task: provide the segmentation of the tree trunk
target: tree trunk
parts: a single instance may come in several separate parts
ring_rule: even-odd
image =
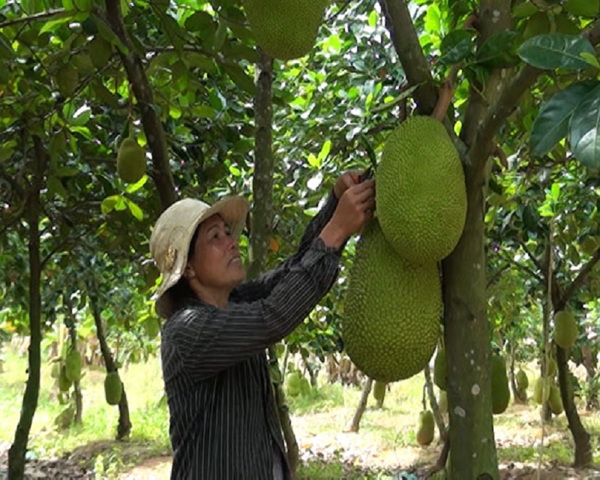
[[[590,435],[585,429],[578,414],[574,399],[572,384],[569,375],[569,371],[567,363],[568,357],[567,352],[562,348],[556,345],[556,358],[558,369],[558,373],[561,396],[570,431],[572,434],[575,446],[575,450],[574,467],[584,467],[590,465],[592,461],[592,448],[590,439]]]
[[[468,205],[467,217],[463,233],[454,251],[443,261],[445,341],[447,360],[447,390],[450,422],[451,478],[468,480],[499,479],[493,424],[491,391],[489,325],[486,313],[486,292],[484,238],[484,171],[466,164],[465,171]]]
[[[30,431],[38,402],[40,383],[41,353],[41,294],[40,289],[42,265],[41,266],[39,224],[41,207],[40,202],[40,191],[42,187],[47,161],[47,153],[45,152],[39,137],[33,136],[35,154],[33,179],[29,193],[27,209],[29,265],[29,315],[30,343],[28,349],[28,375],[18,424],[15,433],[14,440],[9,450],[8,459],[8,479],[13,480],[19,480],[24,477],[25,465],[25,459]]]
[[[309,359],[305,352],[301,350],[301,356],[304,364],[309,375],[310,381],[310,383],[313,388],[317,388],[317,373],[314,368],[310,365]]]
[[[100,311],[98,307],[97,301],[88,291],[88,295],[97,332],[97,336],[106,368],[107,373],[116,372],[118,371],[111,352],[107,343],[102,322]],[[119,409],[119,416],[116,439],[119,440],[126,438],[131,431],[132,427],[125,388],[123,385],[123,392],[120,401],[118,405]],[[97,285],[94,284],[93,291],[98,292]]]
[[[365,383],[361,397],[354,416],[349,426],[346,431],[349,432],[358,432],[361,418],[367,406],[368,398],[372,388],[373,380],[371,377],[368,377]]]
[[[598,390],[595,386],[596,374],[596,357],[592,355],[589,346],[586,345],[581,348],[582,354],[582,361],[587,373],[588,391],[589,392],[586,399],[586,410],[591,411],[598,409],[600,405],[598,397]],[[1,371],[1,364],[0,366],[0,373]]]
[[[434,392],[433,383],[431,377],[431,372],[429,366],[430,365],[426,365],[424,370],[426,387],[435,421],[439,432],[439,438],[445,442],[447,437],[447,430]]]

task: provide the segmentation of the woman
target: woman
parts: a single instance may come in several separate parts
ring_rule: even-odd
[[[339,177],[324,207],[310,222],[302,238],[297,253],[257,280],[246,282],[238,247],[238,236],[244,226],[248,208],[247,201],[237,196],[226,198],[210,206],[198,200],[183,199],[165,210],[155,224],[150,241],[151,253],[164,279],[157,292],[157,312],[167,318],[161,334],[161,360],[170,414],[170,437],[174,452],[171,479],[288,479],[290,474],[268,370],[265,349],[290,334],[306,317],[328,291],[337,277],[341,251],[349,237],[360,230],[371,219],[374,206],[374,181],[370,179],[360,182],[357,172],[348,172]]]

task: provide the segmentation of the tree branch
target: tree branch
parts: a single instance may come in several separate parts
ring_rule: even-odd
[[[8,27],[22,23],[30,23],[28,22],[43,20],[55,16],[67,16],[79,13],[75,10],[55,9],[57,10],[51,10],[44,12],[40,12],[29,16],[16,18],[0,23],[0,31],[4,28]]]
[[[544,268],[541,263],[529,249],[522,240],[519,240],[519,243],[528,256],[538,269],[543,272]]]
[[[566,304],[575,293],[582,285],[585,281],[593,269],[600,260],[600,248],[598,248],[590,260],[579,272],[575,278],[565,290],[563,294],[560,297],[556,305],[554,305],[555,311],[563,310]]]
[[[175,186],[169,163],[167,145],[164,130],[155,106],[151,87],[146,76],[142,61],[129,37],[125,27],[120,9],[120,0],[106,0],[106,7],[107,19],[110,27],[129,51],[126,53],[119,50],[120,56],[140,109],[142,123],[151,153],[154,168],[153,179],[157,188],[161,201],[162,208],[165,209],[177,200]],[[100,20],[104,20],[99,14]]]
[[[393,44],[407,77],[410,86],[419,85],[414,94],[416,100],[418,104],[417,110],[423,114],[430,114],[434,109],[438,95],[430,69],[420,44],[419,39],[411,18],[407,3],[403,0],[379,0],[382,10],[385,14],[386,22]]]

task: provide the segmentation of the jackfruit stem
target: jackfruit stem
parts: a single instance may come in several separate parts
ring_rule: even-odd
[[[439,91],[439,97],[433,112],[431,116],[442,122],[446,115],[452,99],[454,91],[454,89],[450,80],[446,79],[441,85]]]

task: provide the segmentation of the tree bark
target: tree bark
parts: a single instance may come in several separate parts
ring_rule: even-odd
[[[92,296],[89,290],[88,295],[97,332],[97,336],[104,361],[107,373],[118,372],[113,356],[107,343],[102,322],[100,311],[98,307],[97,299]],[[118,406],[119,410],[119,415],[116,440],[120,440],[126,438],[131,431],[132,427],[125,388],[123,385],[123,392]],[[94,282],[93,291],[97,293],[98,289]]]
[[[465,174],[468,204],[465,228],[455,249],[442,263],[444,283],[445,326],[444,330],[448,373],[447,389],[450,423],[451,477],[463,479],[499,479],[492,413],[490,365],[491,351],[489,340],[489,324],[486,312],[486,293],[484,237],[484,177],[482,169],[476,164],[465,165]]]
[[[164,130],[154,103],[152,90],[145,73],[144,67],[141,59],[129,37],[122,18],[119,0],[105,0],[107,19],[110,27],[129,51],[123,52],[119,50],[119,54],[141,111],[141,120],[151,153],[153,165],[153,179],[158,191],[161,202],[162,208],[165,209],[177,200],[177,196],[174,182],[169,163],[167,145]]]
[[[14,440],[9,450],[8,459],[8,478],[12,480],[23,479],[25,469],[25,457],[32,423],[38,403],[40,383],[41,353],[41,295],[40,288],[42,267],[41,263],[39,223],[41,210],[40,191],[43,185],[48,156],[39,137],[33,137],[35,155],[33,177],[28,197],[27,212],[29,264],[29,315],[30,343],[28,349],[28,375],[18,424],[15,433]]]
[[[359,430],[360,421],[365,410],[367,405],[369,395],[371,391],[373,383],[373,379],[371,377],[367,377],[359,403],[357,409],[349,426],[347,429],[348,432],[353,432],[357,433]]]

